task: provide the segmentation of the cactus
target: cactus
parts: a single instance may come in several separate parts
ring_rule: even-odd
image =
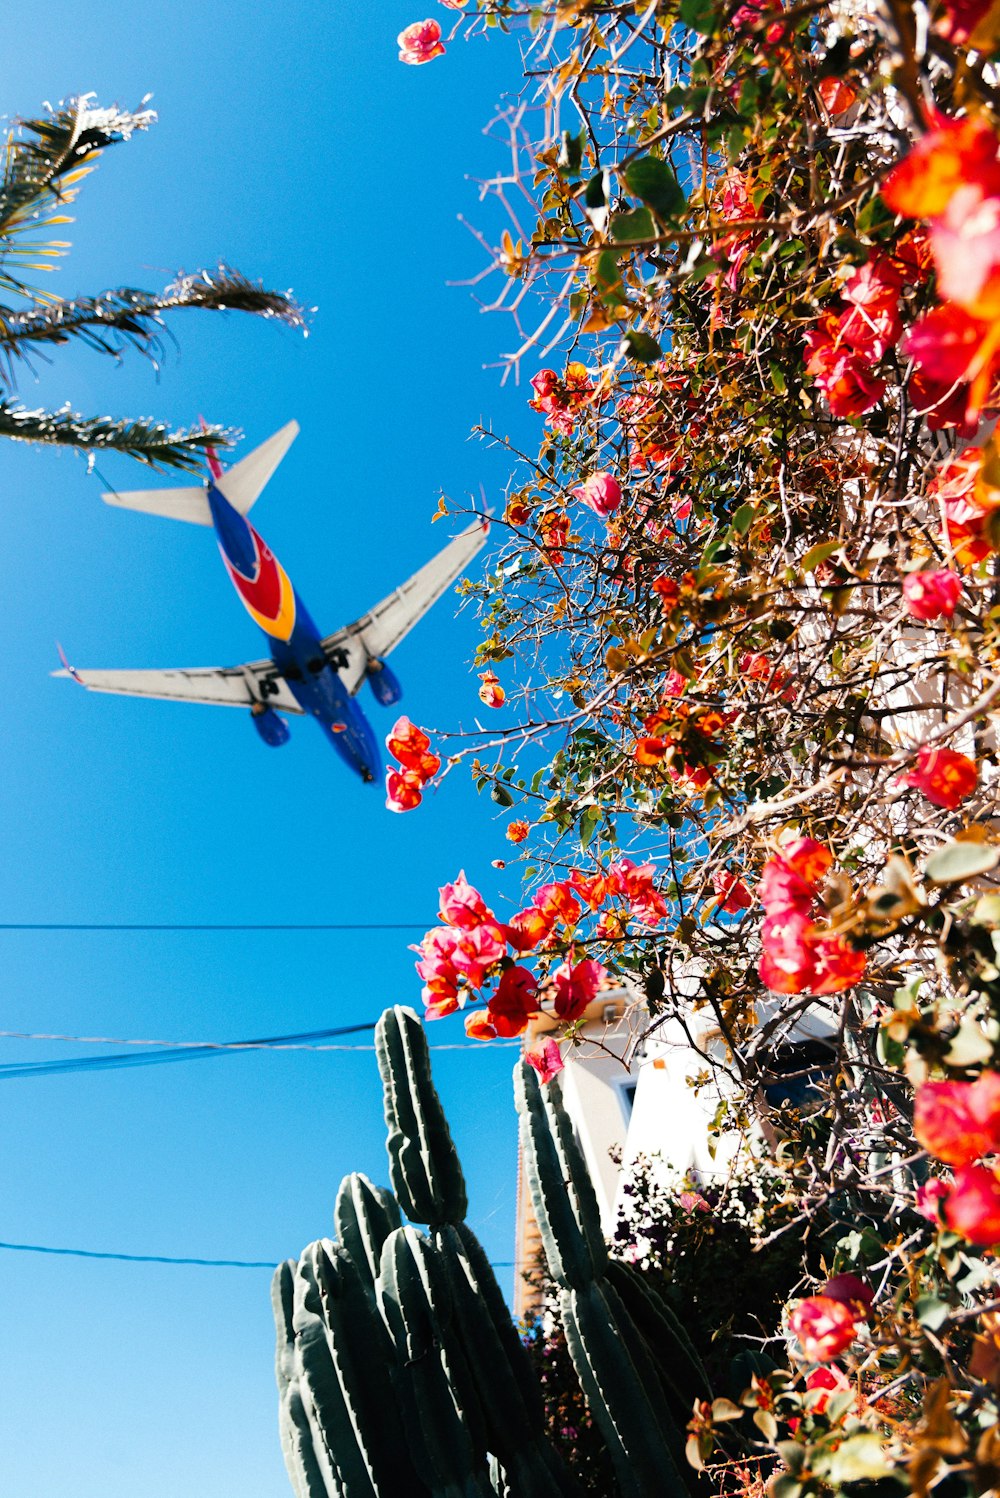
[[[606,1275],[607,1259],[595,1193],[564,1108],[557,1079],[542,1087],[535,1070],[522,1061],[515,1069],[514,1080],[525,1169],[549,1270],[559,1286],[560,1314],[570,1355],[593,1415],[606,1440],[623,1498],[641,1498],[652,1491],[669,1498],[690,1491],[678,1465],[683,1444],[649,1346]]]
[[[413,1011],[398,1008],[384,1013],[377,1029],[377,1057],[384,1087],[390,1173],[395,1195],[357,1174],[346,1177],[336,1197],[335,1221],[339,1242],[320,1240],[277,1270],[273,1284],[282,1447],[296,1498],[561,1498],[570,1498],[579,1488],[547,1439],[542,1394],[484,1250],[465,1221],[466,1189],[458,1157],[433,1081],[424,1030]],[[525,1167],[550,1269],[560,1288],[560,1305],[573,1365],[614,1459],[621,1498],[688,1493],[677,1469],[681,1438],[675,1420],[708,1388],[700,1362],[670,1311],[630,1270],[609,1264],[591,1184],[556,1086],[543,1093],[532,1070],[522,1065],[514,1075]],[[401,1210],[428,1230],[402,1225]]]

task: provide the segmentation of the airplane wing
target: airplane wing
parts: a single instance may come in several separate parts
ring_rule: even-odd
[[[352,695],[358,691],[365,677],[368,660],[385,658],[463,572],[485,543],[488,531],[488,522],[476,521],[446,546],[429,562],[362,617],[321,641],[331,663],[339,666],[341,676]]]
[[[301,709],[271,660],[262,660],[235,667],[152,670],[80,670],[70,667],[51,673],[58,677],[69,677],[93,691],[163,700],[185,701],[201,704],[250,708],[257,702],[288,713],[302,713]]]

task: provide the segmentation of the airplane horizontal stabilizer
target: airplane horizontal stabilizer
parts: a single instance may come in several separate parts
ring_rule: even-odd
[[[104,501],[111,505],[135,510],[150,514],[172,518],[206,526],[212,526],[211,512],[204,486],[144,491],[108,492],[101,494]]]

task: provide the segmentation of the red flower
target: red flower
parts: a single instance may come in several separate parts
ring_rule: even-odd
[[[966,1165],[956,1169],[952,1188],[944,1204],[944,1216],[948,1226],[970,1242],[984,1246],[1000,1243],[1000,1174],[984,1165]]]
[[[975,789],[978,781],[977,765],[964,754],[949,749],[924,746],[919,750],[916,769],[902,777],[906,784],[918,790],[935,805],[954,811]]]
[[[814,975],[809,991],[819,994],[829,994],[843,991],[856,985],[863,978],[867,964],[866,954],[854,948],[841,937],[817,935],[813,941]]]
[[[948,459],[940,468],[929,486],[928,497],[939,505],[944,515],[944,539],[953,550],[958,561],[966,565],[976,564],[992,553],[993,547],[986,534],[987,512],[978,504],[976,484],[983,457],[981,448],[970,446]]]
[[[828,1362],[849,1347],[856,1337],[856,1318],[849,1306],[825,1295],[817,1295],[802,1300],[789,1317],[789,1327],[798,1340],[806,1359],[816,1362]]]
[[[498,1036],[505,1038],[511,1038],[523,1032],[531,1016],[537,1012],[537,982],[529,970],[518,965],[504,969],[497,990],[489,999],[489,1014]]]
[[[848,1392],[851,1388],[850,1381],[840,1368],[831,1366],[813,1369],[806,1378],[806,1389],[811,1392],[819,1391],[816,1398],[808,1401],[809,1412],[813,1414],[823,1414],[826,1410],[833,1392]]]
[[[400,49],[399,56],[400,60],[411,65],[423,64],[445,53],[445,48],[441,40],[441,28],[437,21],[430,19],[408,25],[398,36],[397,41]]]
[[[405,715],[397,720],[385,741],[387,749],[402,765],[406,770],[412,770],[420,776],[422,781],[430,779],[440,767],[440,758],[429,752],[430,740],[427,734],[411,722]]]
[[[910,572],[903,580],[902,589],[907,610],[914,618],[923,621],[932,621],[941,617],[952,618],[962,589],[961,577],[949,569]]]
[[[914,1132],[919,1143],[938,1159],[952,1165],[970,1165],[984,1155],[1000,1152],[1000,1074],[985,1070],[974,1082],[954,1081],[932,1081],[924,1083],[917,1092],[914,1111]]]
[[[767,915],[761,930],[762,953],[758,965],[758,972],[762,981],[771,991],[779,993],[800,993],[810,991],[815,975],[815,968],[812,941],[816,928],[812,920],[801,912],[790,910],[779,915]]]
[[[387,809],[394,812],[404,812],[416,808],[422,801],[421,789],[424,783],[422,777],[416,771],[406,770],[400,772],[390,768],[386,773]]]
[[[874,1298],[872,1289],[857,1276],[851,1273],[842,1273],[828,1279],[821,1292],[824,1296],[842,1303],[851,1308],[857,1318],[866,1318],[869,1312]]]
[[[565,1068],[558,1043],[550,1037],[544,1043],[540,1050],[526,1052],[524,1060],[537,1071],[543,1084],[549,1082]]]
[[[844,113],[853,106],[858,96],[856,89],[843,78],[827,77],[820,80],[817,86],[817,90],[824,105],[832,117]]]
[[[742,878],[728,871],[719,871],[712,877],[712,888],[718,902],[718,908],[721,912],[734,914],[753,905],[753,895]]]
[[[563,962],[553,975],[555,990],[554,1006],[556,1014],[570,1023],[581,1016],[595,996],[602,980],[606,977],[606,970],[595,959],[585,959],[572,966],[568,960]]]

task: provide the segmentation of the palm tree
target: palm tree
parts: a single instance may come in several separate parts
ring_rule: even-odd
[[[242,311],[304,327],[303,312],[287,293],[270,291],[225,265],[182,275],[158,294],[125,286],[66,301],[46,294],[27,278],[70,248],[67,242],[46,237],[52,229],[72,221],[64,211],[103,151],[154,124],[155,114],[146,108],[133,112],[97,107],[92,96],[85,96],[48,111],[44,118],[16,120],[8,134],[0,184],[0,381],[0,437],[67,446],[93,454],[107,450],[123,452],[154,467],[195,468],[204,449],[226,443],[229,435],[219,426],[172,430],[154,421],[81,416],[67,407],[54,411],[28,409],[13,397],[17,366],[36,350],[77,340],[99,352],[118,358],[130,347],[156,360],[167,315],[181,308]]]

